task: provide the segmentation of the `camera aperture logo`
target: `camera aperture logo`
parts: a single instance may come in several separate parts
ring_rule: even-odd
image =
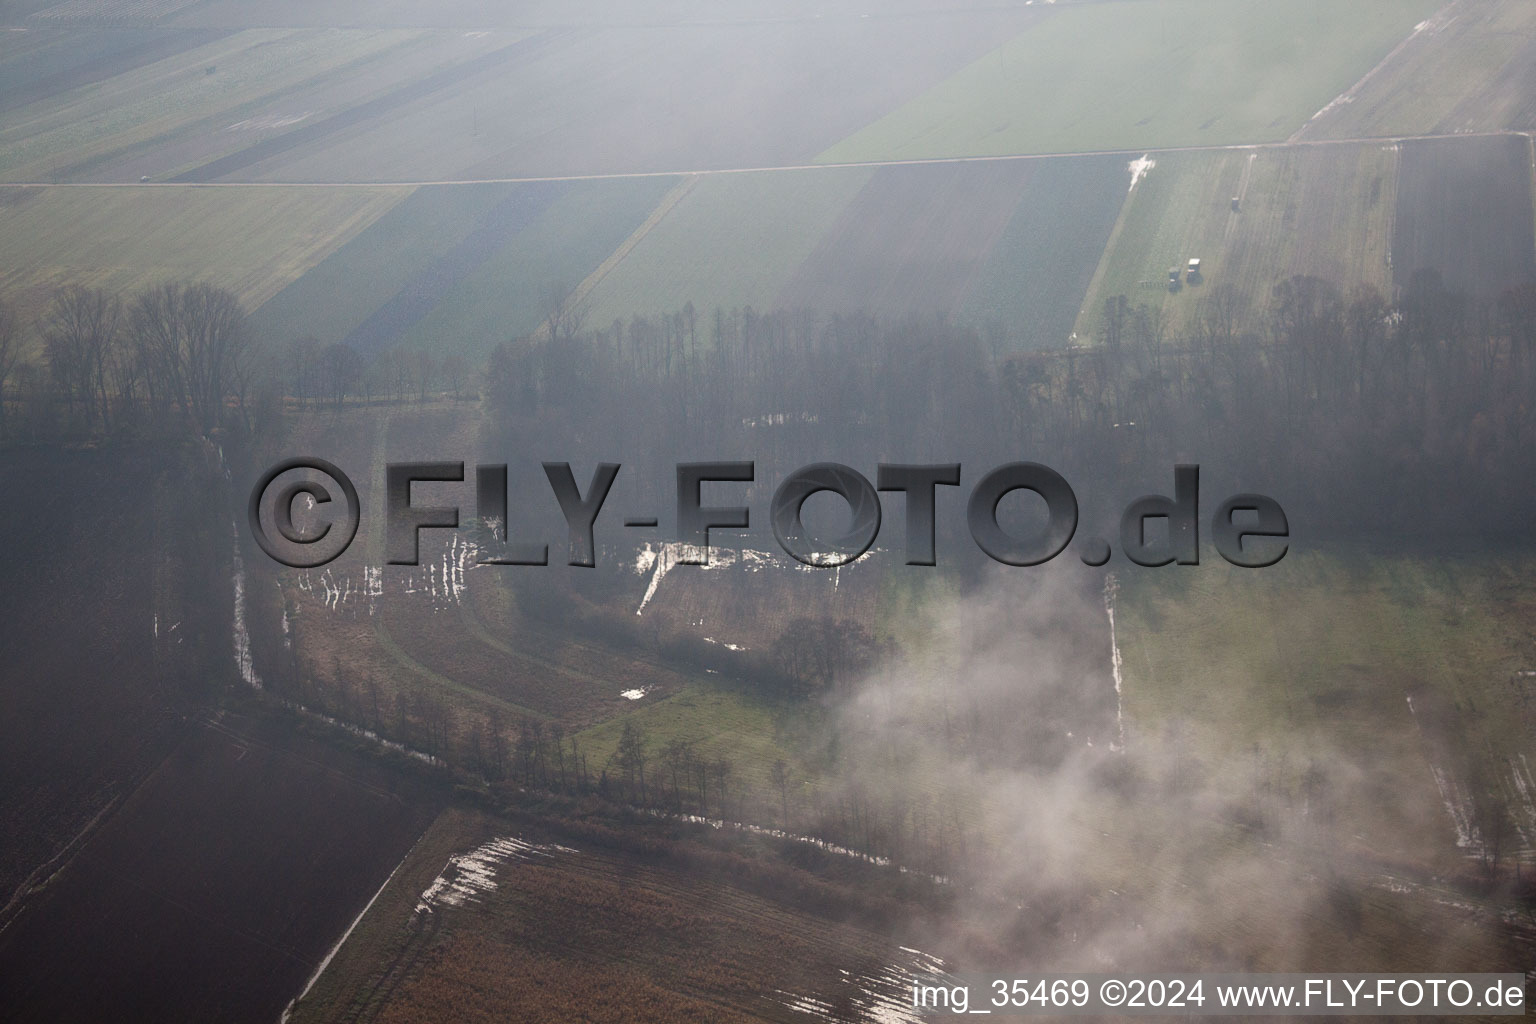
[[[767,514],[775,537],[784,552],[808,567],[836,568],[862,557],[876,542],[882,523],[881,491],[903,493],[906,521],[905,564],[935,567],[937,488],[961,486],[961,464],[880,464],[874,484],[854,467],[824,461],[803,467],[786,476],[774,491]],[[327,460],[299,456],[276,463],[260,477],[251,491],[246,513],[255,541],[272,559],[293,568],[318,568],[340,556],[355,538],[363,515],[357,490],[345,473]],[[1080,506],[1065,477],[1035,462],[1012,462],[988,471],[971,490],[966,507],[966,527],[978,548],[997,563],[1025,567],[1046,564],[1071,547],[1078,530]],[[1130,502],[1119,520],[1119,550],[1133,563],[1146,567],[1199,564],[1199,466],[1176,465],[1173,497],[1147,495]],[[460,528],[459,505],[418,506],[412,499],[413,483],[465,483],[464,462],[405,462],[386,465],[385,526],[387,562],[396,565],[419,565],[421,530]],[[676,522],[681,564],[707,564],[711,530],[749,530],[752,511],[746,506],[703,505],[703,484],[750,484],[756,479],[753,461],[684,462],[676,465]],[[1260,494],[1242,493],[1223,500],[1211,519],[1211,538],[1218,555],[1236,567],[1259,568],[1276,565],[1288,552],[1289,522],[1278,501]],[[541,464],[568,529],[567,565],[590,568],[596,566],[595,526],[622,466],[601,462],[583,492],[569,463],[547,462]],[[495,543],[479,554],[478,565],[548,566],[548,540],[508,537],[507,464],[476,465],[473,507],[481,523],[491,524]],[[849,527],[831,539],[811,535],[801,517],[806,501],[822,491],[838,495],[849,509]],[[1022,489],[1044,500],[1046,525],[1027,537],[1009,531],[999,522],[998,509],[1005,497]],[[1103,566],[1114,556],[1111,544],[1098,536],[1080,540],[1075,549],[1084,565]],[[625,517],[625,528],[658,529],[655,515]],[[294,503],[303,497],[311,501],[303,528],[294,523]],[[1159,537],[1148,525],[1160,519],[1166,526]]]

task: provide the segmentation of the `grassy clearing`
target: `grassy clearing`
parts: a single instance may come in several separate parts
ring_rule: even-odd
[[[1394,146],[1364,145],[1303,149],[1162,154],[1132,192],[1104,254],[1077,321],[1076,332],[1084,340],[1097,337],[1104,300],[1117,295],[1164,310],[1172,338],[1192,327],[1202,297],[1215,285],[1231,286],[1261,307],[1278,281],[1295,273],[1328,278],[1345,290],[1355,285],[1371,285],[1390,295],[1393,204],[1399,157]],[[1203,260],[1203,281],[1172,294],[1167,287],[1169,268],[1181,268],[1193,256]],[[1241,212],[1232,212],[1231,198],[1241,196]]]
[[[199,278],[233,290],[249,309],[262,303],[317,264],[329,252],[368,226],[409,193],[401,188],[302,190],[232,188],[213,190],[124,187],[95,189],[0,190],[0,293],[19,306],[24,316],[40,312],[55,287],[72,282],[123,293],[171,278]]]
[[[1106,3],[1067,6],[914,100],[820,154],[824,162],[1086,151],[1220,144],[1284,139],[1377,63],[1441,2],[1436,0],[1164,0],[1158,3]]]
[[[700,758],[731,760],[738,786],[742,781],[761,795],[771,794],[770,769],[775,760],[782,759],[794,769],[794,777],[803,783],[813,770],[805,758],[798,755],[792,740],[785,732],[793,727],[785,719],[789,712],[740,688],[700,682],[675,695],[657,701],[641,700],[634,710],[581,732],[578,737],[594,775],[606,766],[617,748],[624,722],[631,722],[646,733],[647,747],[655,757],[672,739],[693,743]]]
[[[772,308],[782,287],[815,247],[826,229],[869,179],[871,172],[857,168],[802,173],[723,175],[704,178],[591,292],[593,324],[603,324],[638,313],[672,312],[691,302],[699,312],[750,305],[759,310]]]
[[[1530,712],[1520,706],[1513,680],[1536,661],[1529,621],[1536,595],[1530,584],[1536,553],[1483,551],[1430,557],[1350,550],[1294,552],[1277,567],[1256,573],[1213,562],[1181,574],[1126,573],[1121,599],[1126,718],[1136,733],[1176,735],[1195,773],[1204,765],[1269,772],[1278,780],[1295,777],[1314,762],[1329,766],[1345,793],[1344,813],[1362,849],[1444,865],[1459,860],[1452,823],[1431,769],[1465,785],[1467,763],[1457,763],[1452,747],[1508,776],[1510,760],[1529,748]],[[1518,785],[1506,778],[1521,827],[1531,828],[1529,805],[1519,806]]]

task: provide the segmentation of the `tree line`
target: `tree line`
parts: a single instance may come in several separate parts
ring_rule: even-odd
[[[28,358],[18,317],[0,305],[0,396],[0,433],[40,438],[82,433],[102,434],[135,430],[188,430],[205,435],[221,427],[251,429],[253,401],[262,369],[261,349],[237,298],[229,291],[205,283],[177,281],[148,287],[127,300],[102,290],[72,284],[57,291],[36,326],[42,359]]]
[[[670,461],[694,458],[752,458],[759,468],[748,501],[763,508],[779,476],[814,460],[835,458],[871,475],[877,461],[964,461],[980,471],[1007,460],[1035,459],[1064,473],[1089,507],[1119,509],[1123,495],[1170,488],[1174,462],[1198,461],[1218,485],[1273,494],[1317,531],[1519,528],[1536,508],[1536,290],[1536,282],[1486,300],[1449,289],[1435,271],[1420,271],[1392,302],[1371,287],[1345,290],[1312,275],[1287,278],[1260,298],[1217,284],[1196,299],[1194,315],[1175,332],[1160,306],[1115,296],[1104,303],[1096,343],[1028,353],[1008,350],[1005,330],[934,317],[887,321],[868,315],[820,317],[809,311],[683,310],[553,337],[540,333],[502,343],[490,355],[484,383],[496,438],[507,451],[558,452],[561,458],[627,462],[643,467],[634,500],[664,507],[671,497]]]
[[[369,357],[346,343],[323,344],[309,335],[277,345],[251,328],[247,313],[233,292],[204,282],[168,280],[125,298],[102,289],[70,284],[57,290],[35,323],[25,324],[11,307],[0,301],[0,438],[43,440],[142,433],[236,431],[245,436],[275,427],[286,405],[343,407],[348,401],[426,401],[440,389],[457,399],[474,396],[472,367],[458,351],[439,357],[423,348],[389,348]]]

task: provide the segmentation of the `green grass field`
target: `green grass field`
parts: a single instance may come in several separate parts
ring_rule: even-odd
[[[1263,308],[1277,282],[1295,273],[1328,278],[1346,292],[1354,285],[1370,285],[1390,295],[1391,273],[1392,206],[1398,162],[1396,149],[1375,144],[1304,149],[1160,154],[1129,197],[1083,303],[1075,332],[1086,342],[1098,336],[1104,300],[1122,294],[1133,304],[1162,308],[1172,338],[1193,328],[1202,299],[1216,286],[1235,287],[1254,307]],[[1203,259],[1203,281],[1172,294],[1167,287],[1169,268],[1182,268],[1193,256]],[[1241,197],[1241,212],[1231,211],[1231,198]]]
[[[278,188],[170,189],[132,186],[96,189],[0,189],[0,295],[16,305],[24,320],[42,312],[54,288],[66,284],[83,284],[125,294],[168,279],[195,278],[232,289],[249,308],[256,307],[322,260],[327,253],[368,226],[409,193],[403,188],[282,189]]]
[[[1531,829],[1533,809],[1513,768],[1529,745],[1530,709],[1522,706],[1515,681],[1536,663],[1536,644],[1528,624],[1536,599],[1529,582],[1536,559],[1531,551],[1477,551],[1422,557],[1380,550],[1294,550],[1280,565],[1263,571],[1241,570],[1216,561],[1176,574],[1122,572],[1119,642],[1124,660],[1124,710],[1130,735],[1173,737],[1196,774],[1207,764],[1270,773],[1277,788],[1293,785],[1313,761],[1329,766],[1356,840],[1367,851],[1449,867],[1460,861],[1453,822],[1433,772],[1456,785],[1468,785],[1470,764],[1480,764],[1501,782],[1519,827]]]
[[[578,737],[594,775],[606,766],[617,748],[625,721],[643,729],[651,756],[657,758],[670,740],[692,743],[698,756],[711,760],[726,759],[732,763],[737,786],[744,781],[762,798],[771,793],[770,770],[775,760],[782,759],[794,769],[794,778],[804,783],[813,769],[796,751],[794,742],[783,735],[787,717],[801,717],[804,711],[779,708],[739,688],[700,682],[678,694],[653,702],[642,700],[633,711],[583,731]]]
[[[600,325],[638,313],[674,312],[691,301],[699,312],[750,305],[760,311],[772,308],[779,292],[796,268],[808,257],[826,229],[869,178],[871,171],[857,169],[711,176],[702,178],[678,203],[591,292],[591,324]]]
[[[929,91],[820,154],[822,162],[1113,150],[1222,144],[1284,139],[1373,67],[1442,2],[1438,0],[1162,0],[1158,3],[1124,2],[1067,6]]]

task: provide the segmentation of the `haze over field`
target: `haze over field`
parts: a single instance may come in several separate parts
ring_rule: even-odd
[[[973,973],[1265,971],[1526,972],[1536,945],[1536,631],[1530,531],[1536,503],[1536,6],[1519,0],[651,0],[427,4],[346,0],[0,0],[0,520],[10,552],[0,579],[0,1018],[21,1021],[908,1021],[912,979]],[[768,513],[781,482],[813,462],[840,462],[877,483],[882,465],[959,466],[959,484],[935,487],[935,565],[910,564],[907,499],[888,492],[870,550],[844,565],[805,565],[777,540]],[[1076,496],[1075,529],[1047,565],[1001,565],[972,533],[966,507],[989,470],[1024,460],[1058,471]],[[703,504],[750,509],[748,528],[714,528],[704,566],[678,531],[678,463],[750,459],[752,478],[705,483]],[[389,465],[448,461],[465,475],[407,487],[415,506],[457,505],[459,527],[422,530],[417,564],[402,564],[386,522]],[[336,469],[356,486],[362,523],[332,561],[293,569],[267,553],[349,535],[330,502],[285,488]],[[1245,541],[1282,559],[1243,569],[1211,518],[1239,493],[1282,506],[1288,535]],[[554,491],[565,461],[582,495],[616,462],[585,568]],[[1121,511],[1199,465],[1198,516],[1123,526]],[[989,504],[1009,537],[1040,535],[1045,503],[1014,492]],[[849,530],[845,502],[818,492],[803,507],[813,539]],[[506,507],[481,505],[475,467],[506,464]],[[248,505],[264,471],[295,456],[332,464],[285,473]]]

